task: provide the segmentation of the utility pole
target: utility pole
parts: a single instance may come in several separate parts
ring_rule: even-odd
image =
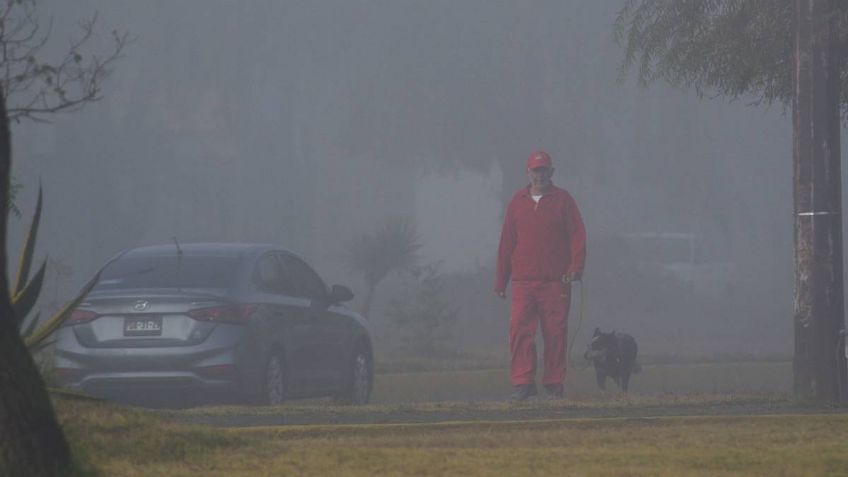
[[[840,333],[844,326],[841,200],[840,141],[840,68],[843,53],[837,48],[837,27],[833,6],[837,0],[795,0],[795,40],[793,112],[794,220],[795,244],[794,389],[796,397],[820,403],[834,403],[846,399],[846,355],[840,345]]]

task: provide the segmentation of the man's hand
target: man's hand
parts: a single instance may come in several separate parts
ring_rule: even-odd
[[[506,295],[505,291],[495,291],[496,295],[502,299],[506,297]]]

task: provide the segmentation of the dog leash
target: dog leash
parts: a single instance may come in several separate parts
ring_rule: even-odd
[[[573,346],[582,324],[584,312],[585,292],[585,286],[583,280],[577,280],[580,284],[580,294],[578,312],[578,322],[570,341],[567,352],[568,360],[569,365],[573,366],[572,355]],[[587,365],[579,369],[584,369],[588,367]]]

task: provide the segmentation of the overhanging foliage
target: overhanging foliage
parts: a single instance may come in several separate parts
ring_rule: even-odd
[[[792,97],[792,71],[794,48],[794,3],[790,0],[629,0],[619,12],[615,22],[615,39],[626,50],[621,74],[634,69],[642,86],[661,79],[676,87],[694,89],[699,96],[714,95],[737,99],[749,96],[754,104],[789,104]],[[840,27],[839,50],[843,56],[848,46],[848,3],[835,1],[835,11]],[[848,113],[848,66],[841,60],[841,107],[844,114]]]

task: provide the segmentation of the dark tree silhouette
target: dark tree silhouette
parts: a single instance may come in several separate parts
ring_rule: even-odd
[[[46,389],[35,364],[19,333],[16,316],[13,311],[5,271],[7,266],[6,243],[8,207],[0,207],[0,270],[4,270],[0,275],[0,390],[0,430],[0,476],[42,476],[61,475],[69,465],[70,455],[67,443],[55,417]],[[0,88],[0,196],[8,200],[10,183],[11,149],[9,122],[5,108],[5,96]]]
[[[43,60],[44,47],[49,39],[50,27],[44,28],[34,0],[12,0],[0,7],[0,198],[7,203],[0,210],[0,283],[0,410],[0,475],[7,477],[33,477],[63,475],[70,469],[70,450],[57,420],[46,389],[28,348],[21,337],[18,325],[22,317],[17,316],[13,307],[6,271],[8,263],[6,253],[7,221],[15,188],[12,184],[10,174],[12,161],[10,122],[25,119],[44,122],[51,114],[74,111],[100,98],[103,84],[109,75],[111,65],[119,58],[129,42],[128,36],[113,32],[111,46],[105,55],[86,54],[81,50],[93,37],[96,15],[80,23],[81,35],[71,42],[66,53],[55,61]],[[16,285],[15,293],[26,294]]]
[[[793,122],[794,212],[795,232],[795,345],[794,372],[796,396],[826,403],[848,398],[845,355],[839,348],[844,326],[841,215],[840,115],[848,116],[848,3],[828,0],[631,0],[620,10],[615,26],[616,39],[625,47],[624,72],[635,67],[642,85],[661,79],[675,86],[694,89],[699,96],[714,95],[735,99],[750,98],[753,104],[776,103],[792,108]]]

